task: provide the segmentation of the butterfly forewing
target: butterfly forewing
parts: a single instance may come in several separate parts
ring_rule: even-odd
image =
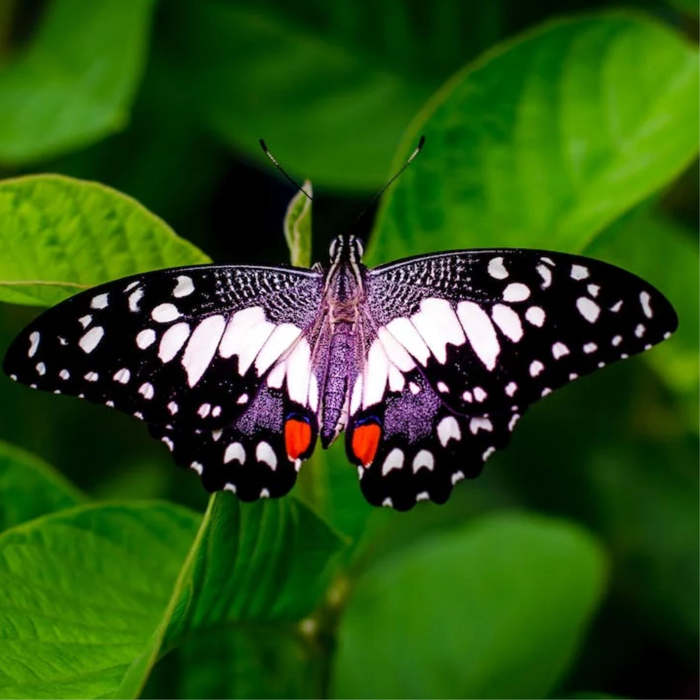
[[[368,273],[366,321],[376,334],[360,381],[381,385],[383,398],[374,405],[356,403],[352,408],[347,441],[349,458],[360,465],[362,490],[371,502],[405,509],[422,498],[444,502],[453,482],[479,473],[486,458],[505,444],[525,407],[579,376],[649,348],[676,330],[677,318],[668,301],[648,283],[619,268],[587,258],[549,252],[517,249],[454,252],[401,261],[372,270]],[[370,464],[363,463],[352,444],[363,445],[359,437],[375,416],[382,434]]]
[[[227,483],[225,465],[236,460],[226,460],[217,448],[246,440],[255,427],[265,428],[263,418],[268,412],[268,431],[277,432],[280,403],[285,396],[284,375],[275,396],[262,407],[259,395],[272,370],[299,347],[308,328],[313,326],[321,301],[322,276],[307,270],[209,265],[148,273],[97,287],[71,298],[42,314],[13,342],[4,361],[4,370],[14,379],[43,390],[75,395],[120,409],[153,425],[152,430],[171,450],[178,446],[177,457],[192,453],[186,464],[201,473],[205,483]],[[279,463],[278,479],[286,485],[290,479],[281,477],[289,461],[279,442],[271,439],[253,444],[252,457],[242,461],[268,470],[272,461]],[[226,442],[212,438],[223,431],[239,431]],[[268,485],[257,490],[280,491],[273,478]],[[306,396],[297,410],[306,416]],[[227,456],[237,453],[232,447]]]

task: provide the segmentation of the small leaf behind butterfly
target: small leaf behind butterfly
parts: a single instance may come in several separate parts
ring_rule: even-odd
[[[300,190],[292,199],[289,204],[284,219],[284,233],[290,252],[291,263],[296,266],[303,267],[310,267],[311,263],[311,200]],[[305,180],[302,185],[303,190],[310,195],[314,194],[310,180]]]
[[[41,306],[52,305],[86,288],[113,279],[153,269],[208,262],[209,258],[191,243],[177,236],[167,224],[133,199],[106,186],[57,175],[38,175],[6,180],[0,183],[0,219],[4,222],[0,232],[0,301]]]

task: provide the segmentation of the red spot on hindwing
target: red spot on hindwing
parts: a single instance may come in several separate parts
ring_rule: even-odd
[[[365,467],[372,463],[376,454],[381,436],[381,427],[375,423],[369,423],[359,426],[354,429],[352,436],[351,445],[352,453],[361,464]]]
[[[295,460],[310,448],[312,437],[312,432],[310,424],[306,421],[293,418],[289,418],[285,423],[284,428],[284,435],[287,454],[290,460]]]

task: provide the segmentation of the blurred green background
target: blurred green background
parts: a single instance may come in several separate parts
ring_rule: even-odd
[[[357,213],[425,132],[426,150],[356,232],[368,237],[370,263],[440,249],[512,245],[581,252],[627,267],[656,285],[674,302],[682,324],[676,337],[643,356],[605,369],[550,396],[523,418],[509,448],[493,457],[480,479],[459,485],[446,506],[421,506],[406,514],[369,509],[362,499],[355,474],[336,447],[309,465],[324,495],[313,506],[348,544],[332,589],[317,609],[313,638],[253,625],[242,636],[222,625],[188,638],[156,665],[144,692],[150,696],[527,696],[698,697],[698,336],[697,5],[686,0],[615,2],[575,0],[567,2],[425,2],[154,0],[0,0],[0,172],[4,179],[33,173],[58,173],[109,185],[136,199],[217,262],[274,264],[289,261],[281,224],[294,190],[267,162],[256,141],[263,138],[291,175],[313,181],[313,259],[324,259],[330,237],[350,227]],[[74,399],[35,393],[2,378],[0,385],[0,439],[40,456],[93,500],[161,498],[204,512],[208,496],[133,419]],[[68,506],[75,496],[52,496],[10,467],[26,459],[4,447],[0,459],[0,502],[5,527]],[[0,353],[39,309],[3,303],[0,307]],[[0,219],[0,282],[22,277],[8,252],[13,229]],[[40,694],[39,687],[0,682],[0,696]],[[0,680],[13,674],[0,659]],[[13,646],[1,655],[19,659]]]

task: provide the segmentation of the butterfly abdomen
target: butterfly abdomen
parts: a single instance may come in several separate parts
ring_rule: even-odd
[[[347,422],[347,400],[349,380],[356,364],[354,335],[351,324],[347,322],[336,323],[331,337],[324,383],[322,391],[321,430],[320,436],[323,446],[327,447],[344,428]]]

